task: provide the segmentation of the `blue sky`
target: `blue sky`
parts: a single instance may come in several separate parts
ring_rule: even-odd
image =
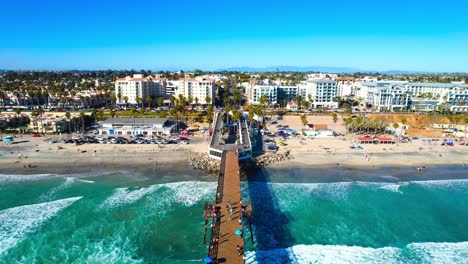
[[[3,2],[0,14],[0,69],[152,69],[197,68],[207,70],[239,66],[262,67],[282,65],[295,66],[316,66],[349,67],[367,70],[463,71],[468,72],[468,0],[442,1],[423,0],[361,1],[332,0],[324,1],[275,1],[242,1],[188,1],[175,0],[107,1],[102,0],[58,1],[16,1]]]

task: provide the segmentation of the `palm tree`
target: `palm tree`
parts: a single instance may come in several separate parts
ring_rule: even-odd
[[[338,121],[338,117],[336,113],[332,113],[332,116],[334,124],[334,129],[332,130],[335,130],[337,119]]]
[[[152,98],[149,96],[148,95],[145,99],[145,103],[146,102],[148,107],[151,108],[151,104]]]
[[[241,116],[240,112],[236,109],[234,109],[232,113],[232,117],[231,118],[234,123],[235,121],[236,133],[238,128],[237,124],[240,120]]]
[[[117,97],[119,101],[120,104],[122,101],[122,96],[119,92],[117,95]]]
[[[177,100],[175,96],[171,95],[170,99],[169,97],[172,106],[174,107],[175,105],[176,100]]]
[[[16,107],[15,112],[17,116],[18,118],[20,114],[21,114],[22,110],[21,108],[17,108]]]
[[[160,106],[162,106],[164,102],[164,101],[163,97],[158,97],[157,101],[157,105]]]
[[[207,109],[207,121],[209,124],[211,128],[211,125],[213,121],[213,106],[211,105],[209,105]]]
[[[103,118],[104,112],[100,110],[100,111],[97,112],[97,116],[99,116],[99,120],[101,121],[101,127],[102,129]]]
[[[42,117],[45,112],[43,108],[39,106],[39,107],[36,112],[37,112],[38,116],[40,117],[42,129],[43,134],[45,133],[43,124],[42,119]]]
[[[198,106],[199,98],[197,97],[196,96],[194,100],[196,105]]]
[[[141,104],[143,104],[144,100],[143,98],[139,97],[136,98],[137,104],[138,105],[136,106],[141,107]]]
[[[307,126],[306,125],[308,124],[308,122],[307,118],[305,114],[302,114],[300,118],[301,118],[301,121],[303,125],[303,128]]]
[[[240,105],[241,100],[242,98],[241,94],[237,91],[235,91],[233,95],[233,99],[235,104]]]
[[[211,104],[211,97],[210,96],[206,96],[205,99],[206,104]]]
[[[123,99],[125,103],[125,106],[127,109],[128,105],[128,100],[129,100],[128,96],[124,96]]]
[[[70,126],[71,121],[70,116],[71,118],[71,113],[67,111],[65,114],[65,115],[68,120],[69,133],[70,131],[71,133],[71,124]]]
[[[81,114],[80,115],[82,127],[82,133],[84,136],[85,130],[85,119],[86,115],[83,111],[79,113]]]

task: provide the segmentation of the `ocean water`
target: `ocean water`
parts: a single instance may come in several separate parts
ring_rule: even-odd
[[[444,168],[417,178],[405,177],[395,172],[384,170],[376,171],[330,172],[340,177],[325,177],[322,170],[289,171],[268,169],[250,175],[250,181],[241,183],[243,197],[251,202],[253,207],[252,234],[255,244],[251,243],[251,233],[246,233],[246,263],[468,263],[468,179],[467,171],[463,168]],[[62,175],[45,174],[39,175],[0,175],[0,263],[202,263],[208,248],[203,243],[203,223],[202,212],[204,201],[215,197],[216,183],[208,177],[169,177],[122,172],[113,173]],[[451,171],[455,179],[436,180]],[[380,179],[372,182],[366,179]]]

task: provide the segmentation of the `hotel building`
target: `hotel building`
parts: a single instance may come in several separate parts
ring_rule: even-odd
[[[115,93],[117,97],[117,103],[120,104],[128,103],[133,104],[137,104],[137,98],[142,98],[143,100],[149,96],[153,99],[157,97],[164,96],[166,92],[166,80],[161,78],[145,77],[141,74],[134,74],[133,77],[128,76],[124,78],[117,78],[115,85]],[[128,98],[127,102],[123,99],[126,97]]]

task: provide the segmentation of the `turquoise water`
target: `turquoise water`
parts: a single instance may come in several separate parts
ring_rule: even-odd
[[[314,170],[292,171],[287,172],[271,169],[251,176],[251,181],[242,183],[243,198],[251,201],[254,210],[253,229],[255,244],[247,243],[247,263],[468,263],[468,181],[462,178],[450,180],[428,180],[433,176],[427,175],[425,180],[400,180],[404,177],[388,177],[387,171],[354,171],[354,175],[382,174],[384,181],[376,182],[335,179],[331,182],[324,182],[321,177],[310,178],[321,171]],[[203,241],[203,228],[202,209],[205,200],[214,198],[217,183],[193,180],[178,182],[168,178],[126,173],[54,175],[0,175],[0,263],[201,263],[207,251]],[[453,169],[454,175],[468,176],[464,169]],[[250,241],[250,234],[246,232],[246,240]]]

